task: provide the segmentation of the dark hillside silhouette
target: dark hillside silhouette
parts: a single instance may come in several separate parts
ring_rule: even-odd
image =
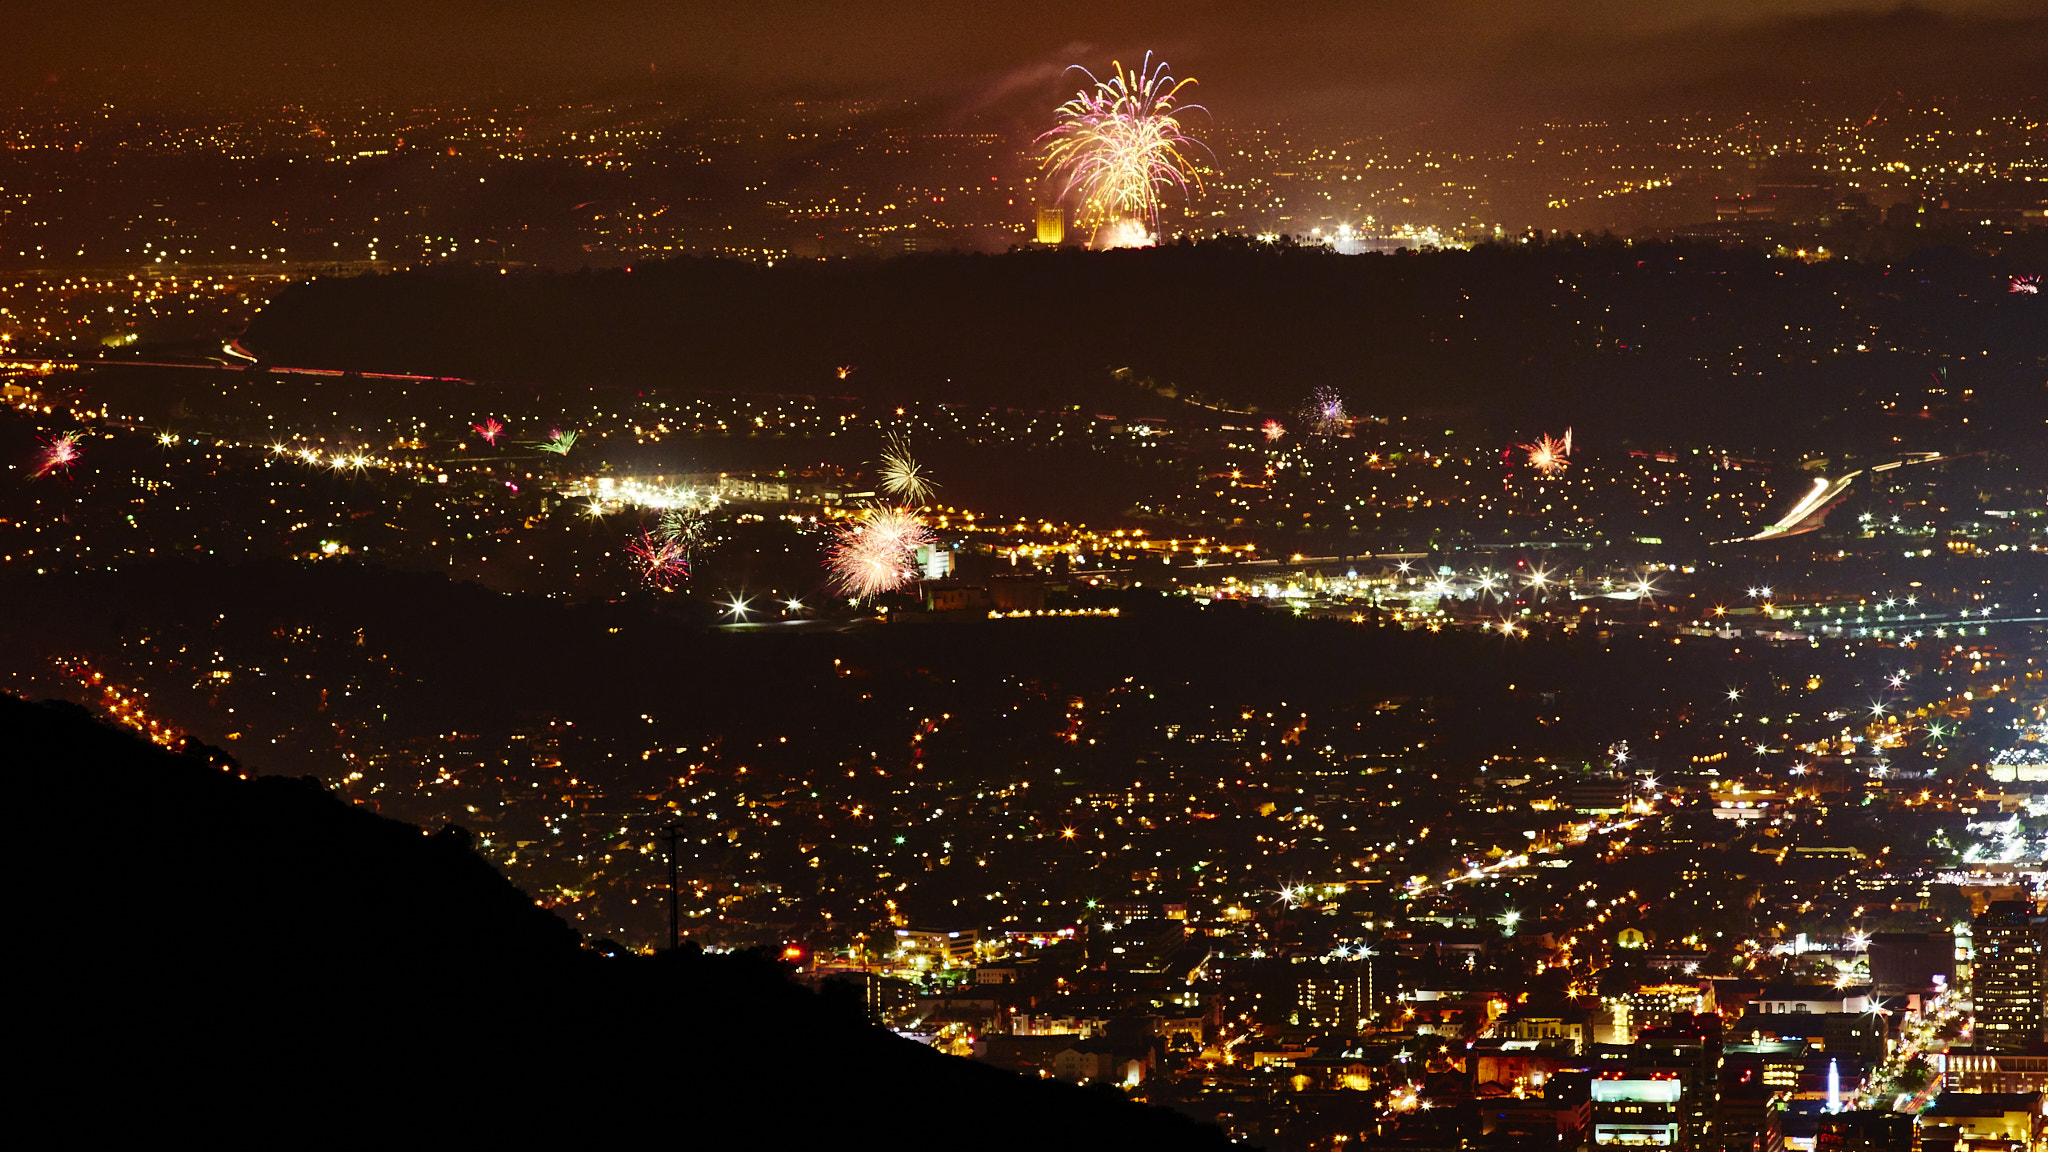
[[[773,267],[695,257],[578,275],[447,268],[295,284],[259,315],[243,343],[271,363],[585,386],[667,386],[718,391],[852,394],[883,401],[928,400],[1037,409],[1068,405],[1103,413],[1213,415],[1188,400],[1287,414],[1317,385],[1342,389],[1356,412],[1528,418],[1618,435],[1759,438],[1758,432],[1839,417],[1856,398],[1919,381],[1946,357],[1981,401],[2033,403],[2031,360],[2047,352],[2037,299],[2006,292],[2013,261],[1933,251],[1891,263],[1809,263],[1699,244],[1575,242],[1358,257],[1227,239],[1148,250],[927,256],[885,261],[789,262]],[[834,366],[859,368],[841,381]]]
[[[13,785],[18,934],[29,957],[11,1046],[32,1071],[31,1110],[77,1139],[127,1132],[194,1133],[215,1144],[320,1145],[347,1139],[516,1139],[519,1144],[665,1139],[691,1146],[854,1146],[886,1124],[972,1134],[978,1146],[1223,1147],[1222,1136],[1174,1114],[944,1056],[866,1023],[855,999],[801,990],[772,962],[751,954],[604,958],[498,876],[453,828],[432,834],[345,805],[312,780],[245,776],[234,760],[204,746],[174,754],[102,724],[77,707],[0,696],[0,751]]]

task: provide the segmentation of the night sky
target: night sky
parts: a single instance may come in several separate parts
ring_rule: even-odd
[[[122,67],[172,79],[181,94],[289,96],[308,85],[390,98],[462,87],[613,94],[642,84],[670,99],[711,102],[797,97],[916,97],[962,113],[1041,106],[1060,93],[1062,67],[1155,50],[1201,81],[1201,101],[1244,114],[1298,116],[1380,127],[1429,121],[1483,123],[1530,112],[1641,113],[1663,106],[1805,94],[1856,99],[1895,88],[1987,85],[2025,94],[2048,86],[2048,4],[2038,0],[1928,0],[1909,6],[1860,0],[1348,0],[1158,3],[923,3],[910,0],[699,0],[695,2],[524,0],[240,0],[39,2],[10,5],[0,56],[14,90],[86,87]]]

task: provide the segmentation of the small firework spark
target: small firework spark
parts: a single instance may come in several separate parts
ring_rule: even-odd
[[[2014,294],[2036,294],[2040,292],[2041,277],[2037,275],[2013,276],[2010,281],[2008,291]]]
[[[1311,393],[1303,414],[1315,433],[1323,435],[1335,435],[1348,430],[1352,421],[1345,408],[1342,396],[1336,389],[1326,386],[1320,386]]]
[[[921,506],[927,503],[933,490],[938,486],[923,474],[922,466],[911,456],[907,439],[892,435],[886,443],[881,459],[880,482],[884,490],[909,505]]]
[[[843,380],[847,379],[856,370],[855,366],[849,365],[842,365],[835,368],[837,379]]]
[[[494,446],[505,430],[503,425],[494,418],[486,418],[483,422],[472,426],[474,432],[488,444]]]
[[[71,431],[48,438],[33,476],[40,478],[59,471],[66,471],[80,458],[79,434]]]
[[[549,440],[535,445],[541,452],[567,456],[577,441],[579,433],[573,430],[565,432],[558,429],[551,429]]]
[[[1262,426],[1262,431],[1266,440],[1270,443],[1280,441],[1286,434],[1286,428],[1276,419],[1267,419]]]
[[[1569,466],[1567,458],[1571,451],[1569,430],[1563,439],[1554,438],[1546,434],[1533,444],[1522,445],[1527,451],[1528,464],[1542,475],[1551,476],[1559,474]]]
[[[688,578],[689,566],[686,546],[654,532],[644,530],[629,540],[625,550],[645,580],[653,586],[667,591]]]
[[[865,600],[902,587],[916,579],[916,550],[933,542],[932,533],[910,509],[879,507],[868,510],[862,517],[843,523],[829,553],[828,563],[836,589],[856,600]]]

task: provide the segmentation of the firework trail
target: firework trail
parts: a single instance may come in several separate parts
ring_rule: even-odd
[[[882,488],[907,505],[922,506],[928,502],[933,490],[938,486],[923,474],[922,467],[910,454],[908,439],[892,435],[887,440],[881,459],[880,480]]]
[[[1335,435],[1348,430],[1351,423],[1351,418],[1345,408],[1342,396],[1336,389],[1326,386],[1321,386],[1312,391],[1303,414],[1315,433],[1323,435]]]
[[[579,433],[575,431],[564,432],[558,429],[551,429],[549,440],[535,445],[540,451],[563,456],[567,456],[577,441]]]
[[[855,600],[865,600],[899,588],[916,578],[915,553],[935,539],[929,529],[908,509],[877,507],[868,510],[862,517],[842,524],[827,557],[834,587]]]
[[[2013,276],[2010,281],[2008,291],[2013,294],[2037,294],[2041,292],[2040,284],[2042,278],[2038,275]]]
[[[1041,169],[1063,184],[1059,199],[1078,194],[1077,222],[1098,225],[1134,221],[1157,233],[1162,191],[1175,187],[1187,194],[1191,182],[1199,192],[1199,175],[1193,172],[1182,150],[1202,145],[1183,133],[1178,115],[1201,106],[1179,104],[1179,91],[1194,80],[1175,81],[1162,60],[1155,66],[1148,51],[1142,68],[1129,71],[1114,61],[1112,75],[1100,80],[1079,65],[1069,70],[1081,72],[1094,86],[1080,91],[1056,111],[1058,123],[1035,141],[1042,147]]]
[[[686,546],[654,532],[644,530],[626,544],[625,551],[639,569],[642,576],[650,585],[667,591],[688,578],[689,566]]]
[[[1546,434],[1533,444],[1521,445],[1528,453],[1527,458],[1529,465],[1542,475],[1551,476],[1559,474],[1569,466],[1567,459],[1571,451],[1569,430],[1564,440],[1553,438]]]
[[[47,440],[34,473],[35,477],[40,478],[59,471],[67,471],[80,458],[79,434],[73,431],[53,436]]]
[[[1285,436],[1287,430],[1277,419],[1267,419],[1262,426],[1262,431],[1266,440],[1270,443],[1277,442]]]
[[[505,430],[503,425],[494,418],[486,418],[483,422],[472,426],[474,432],[482,438],[488,445],[495,446],[498,440]]]

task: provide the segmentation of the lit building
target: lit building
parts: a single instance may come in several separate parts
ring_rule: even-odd
[[[1633,1026],[1639,1030],[1668,1027],[1676,1016],[1687,1016],[1715,1012],[1713,987],[1710,981],[1697,984],[1675,983],[1640,986],[1626,996]]]
[[[1866,986],[1843,988],[1821,985],[1767,985],[1752,1003],[1753,1011],[1763,1015],[1783,1014],[1859,1013],[1868,1011],[1871,1006],[1870,988]]]
[[[1036,224],[1036,238],[1039,243],[1055,247],[1063,243],[1065,238],[1064,209],[1058,206],[1038,209]]]
[[[1318,971],[1298,977],[1295,988],[1295,1008],[1291,1022],[1303,1026],[1326,1028],[1355,1029],[1361,1027],[1372,1014],[1372,977],[1367,963],[1324,966]]]
[[[909,929],[896,929],[897,945],[903,953],[911,957],[923,957],[941,967],[971,967],[975,959],[978,933],[975,928],[948,931]]]
[[[1957,1152],[2021,1152],[2040,1147],[2044,1133],[2044,1102],[2042,1093],[1988,1094],[1945,1092],[1918,1118],[1919,1146],[1926,1152],[1949,1148]]]
[[[2048,1055],[2029,1055],[1987,1052],[1971,1048],[1952,1048],[1940,1058],[1946,1086],[1963,1093],[2015,1093],[2048,1091]]]
[[[1551,1041],[1562,1043],[1574,1054],[1582,1053],[1590,1040],[1590,1015],[1581,1009],[1553,1015],[1518,1014],[1503,1023],[1509,1035],[1516,1040]]]
[[[1821,1117],[1815,1145],[1817,1152],[1911,1152],[1915,1123],[1913,1117],[1907,1114],[1873,1110],[1844,1112]]]
[[[1979,1047],[1999,1051],[2018,1051],[2043,1038],[2048,1025],[2048,979],[2044,979],[2044,965],[2048,965],[2048,918],[2036,915],[2031,904],[2023,901],[1994,902],[1973,924],[1972,999],[1975,1017],[1974,1038]]]
[[[1608,1072],[1591,1081],[1593,1144],[1598,1147],[1682,1147],[1685,1135],[1681,1110],[1682,1082],[1676,1073],[1640,1073]]]

